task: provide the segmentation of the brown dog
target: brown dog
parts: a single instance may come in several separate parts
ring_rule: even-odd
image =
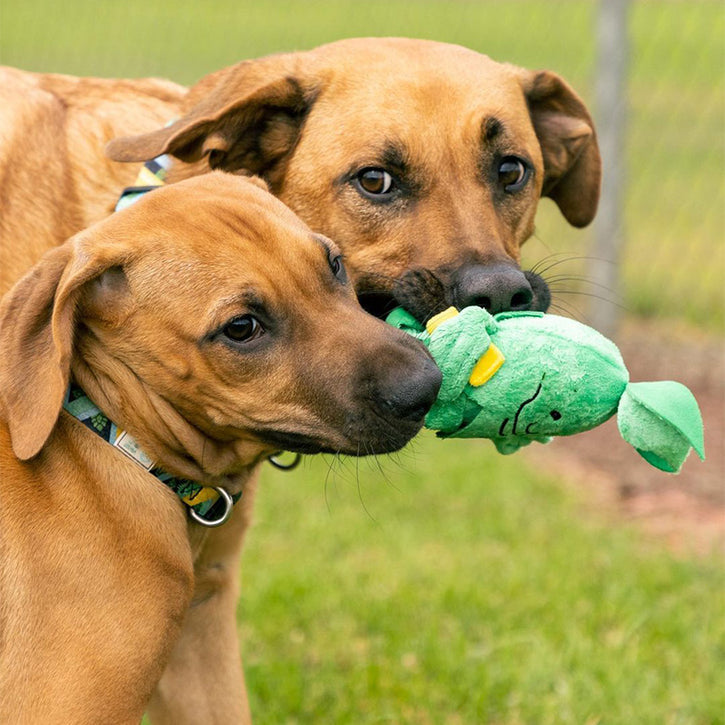
[[[439,389],[440,374],[422,345],[365,313],[358,305],[334,244],[311,231],[279,201],[250,181],[215,172],[155,192],[48,253],[0,303],[0,665],[0,712],[7,723],[138,723],[147,705],[155,723],[241,723],[250,720],[238,654],[235,615],[239,551],[253,497],[257,466],[275,451],[370,453],[396,450],[417,432]],[[176,494],[61,408],[71,379],[166,472],[244,496],[225,525],[211,530],[189,520]]]
[[[9,139],[0,151],[0,162],[7,170],[0,196],[7,210],[0,221],[5,272],[12,279],[27,262],[25,231],[32,218],[42,247],[57,243],[69,233],[110,213],[121,188],[133,183],[138,166],[115,164],[101,157],[104,143],[115,136],[127,136],[109,144],[111,159],[140,162],[166,152],[174,158],[170,182],[214,169],[262,175],[275,193],[314,229],[339,243],[363,306],[379,315],[402,300],[421,320],[449,305],[480,304],[492,311],[547,307],[550,293],[542,279],[519,269],[520,247],[532,233],[539,196],[551,196],[570,223],[581,227],[593,219],[599,195],[600,163],[593,123],[583,103],[562,79],[549,71],[534,72],[499,63],[462,47],[426,41],[399,39],[350,39],[302,52],[247,61],[204,78],[184,96],[181,88],[155,81],[106,81],[8,72],[0,87],[8,88],[0,136]]]

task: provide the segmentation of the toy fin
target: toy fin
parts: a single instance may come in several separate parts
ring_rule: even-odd
[[[671,381],[629,383],[619,403],[617,418],[619,430],[624,440],[631,444],[650,464],[666,472],[678,473],[692,447],[704,461],[704,448],[703,425],[699,407],[691,391],[682,384]]]

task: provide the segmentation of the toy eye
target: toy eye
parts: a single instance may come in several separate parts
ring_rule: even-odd
[[[378,197],[388,195],[396,189],[396,185],[392,176],[382,168],[370,167],[360,171],[355,178],[355,182],[359,190],[366,196]]]
[[[225,325],[222,331],[225,336],[234,342],[247,342],[256,339],[265,333],[264,329],[257,319],[251,315],[243,315],[232,319]]]
[[[530,173],[530,169],[522,159],[514,156],[507,156],[500,161],[498,169],[498,178],[506,193],[513,193],[522,189],[529,179]]]
[[[550,413],[551,418],[556,421],[560,419],[561,419],[562,416],[560,412],[556,410],[551,410]]]

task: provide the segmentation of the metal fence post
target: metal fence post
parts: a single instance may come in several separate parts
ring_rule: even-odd
[[[625,136],[627,109],[627,64],[629,52],[628,21],[629,0],[600,0],[597,18],[597,56],[595,85],[597,128],[603,164],[602,192],[599,209],[594,227],[594,241],[589,272],[590,279],[604,295],[620,299],[620,277],[619,262],[625,236],[623,205],[626,167],[625,158]],[[618,307],[595,297],[588,316],[592,325],[606,335],[612,335],[616,332],[619,320]]]

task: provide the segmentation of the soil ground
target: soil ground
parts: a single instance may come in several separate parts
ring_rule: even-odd
[[[668,475],[648,465],[620,438],[614,418],[595,430],[568,438],[557,439],[547,446],[532,445],[525,451],[530,461],[556,472],[572,485],[588,487],[597,505],[608,506],[619,514],[640,524],[648,531],[664,538],[673,551],[703,553],[714,551],[725,553],[725,342],[692,330],[638,321],[625,323],[617,340],[633,381],[675,379],[687,385],[697,398],[704,419],[706,462],[701,462],[693,452],[678,476]]]

